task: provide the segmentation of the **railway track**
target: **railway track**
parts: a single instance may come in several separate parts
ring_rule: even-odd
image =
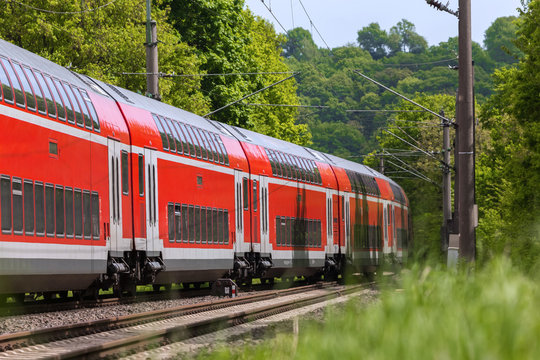
[[[334,298],[366,288],[369,284],[358,285],[345,288],[331,283],[320,283],[290,289],[270,291],[264,293],[236,298],[174,308],[61,327],[0,336],[0,358],[62,359],[77,358],[98,358],[140,352],[151,346],[158,346],[200,335],[312,304]]]

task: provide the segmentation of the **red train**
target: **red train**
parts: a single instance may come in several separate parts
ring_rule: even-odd
[[[92,291],[112,287],[117,291],[133,291],[137,284],[198,283],[228,276],[244,281],[253,278],[272,280],[276,277],[337,275],[347,266],[360,271],[371,271],[386,258],[403,261],[409,239],[409,204],[404,192],[395,182],[363,165],[250,131],[209,120],[115,86],[73,72],[0,39],[0,294]]]

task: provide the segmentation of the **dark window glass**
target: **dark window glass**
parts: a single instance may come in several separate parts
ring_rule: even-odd
[[[36,235],[43,236],[45,232],[45,220],[44,197],[44,188],[42,183],[36,181],[35,186],[35,209]]]
[[[194,243],[195,241],[195,230],[194,211],[194,207],[193,205],[189,205],[189,213],[188,217],[189,231],[189,241],[190,243]]]
[[[225,209],[224,212],[224,240],[225,244],[228,244],[229,242],[229,219],[228,210]]]
[[[11,83],[15,93],[15,97],[17,105],[24,108],[25,106],[25,101],[23,89],[12,67],[10,62],[6,59],[5,58],[1,58],[1,59],[9,77],[11,81]]]
[[[59,80],[55,79],[53,79],[54,84],[56,88],[63,100],[66,111],[68,123],[69,122],[73,124],[75,123],[75,117],[73,109],[74,104],[73,106],[74,99],[71,99],[62,85]],[[77,125],[78,125],[82,127],[83,126],[82,119],[77,118]]]
[[[98,116],[96,111],[86,91],[81,89],[80,91],[84,101],[85,101],[87,107],[89,112],[90,112],[90,116],[93,124],[93,130],[97,132],[100,132],[100,125]]]
[[[281,246],[281,218],[278,216],[276,216],[275,228],[276,234],[276,244],[277,246]]]
[[[219,244],[223,244],[224,238],[224,213],[222,209],[219,209],[218,212],[218,240]]]
[[[12,225],[11,222],[12,218],[11,213],[11,180],[9,177],[2,175],[0,179],[0,191],[1,213],[1,220],[2,232],[9,233],[11,232]]]
[[[75,235],[78,239],[82,237],[83,229],[83,224],[82,201],[82,194],[80,189],[75,189],[74,194],[74,206],[75,228]]]
[[[210,134],[205,130],[200,129],[200,133],[201,131],[201,136],[203,139],[204,146],[207,152],[208,160],[209,161],[213,162],[214,160],[214,151],[213,146],[210,141]]]
[[[144,159],[142,154],[138,154],[138,158],[139,178],[139,194],[140,196],[144,196]]]
[[[55,225],[54,221],[55,217],[54,211],[55,207],[54,204],[54,186],[51,184],[46,184],[45,189],[45,197],[46,219],[46,230],[47,236],[54,236],[55,232]]]
[[[190,125],[186,125],[186,128],[191,138],[195,149],[195,153],[197,158],[202,158],[200,145],[196,136],[194,132],[194,130]]]
[[[5,102],[9,103],[13,103],[13,91],[11,85],[11,83],[1,63],[0,64],[0,80],[2,87],[3,98]]]
[[[189,226],[188,209],[188,205],[183,204],[182,207],[182,239],[185,243],[186,242],[188,241],[189,233]]]
[[[244,210],[248,210],[249,208],[249,201],[248,197],[249,193],[249,188],[248,181],[247,177],[244,177],[243,180],[243,208]]]
[[[180,123],[180,126],[185,136],[188,143],[189,149],[189,155],[193,157],[197,156],[196,155],[194,143],[194,141],[191,134],[188,130],[188,126],[182,123]]]
[[[258,203],[258,191],[257,180],[253,180],[253,211],[257,211],[258,206],[257,201]]]
[[[201,210],[199,206],[195,206],[194,217],[194,225],[195,235],[195,239],[197,243],[200,243],[201,237]]]
[[[94,192],[92,192],[91,197],[91,208],[92,220],[91,218],[92,224],[92,233],[93,239],[94,239],[98,240],[100,236],[100,232],[99,211],[99,197],[98,193]]]
[[[201,148],[202,158],[203,160],[207,160],[208,159],[208,155],[207,151],[208,147],[207,145],[201,129],[195,128],[193,129],[196,135]]]
[[[64,82],[60,83],[55,81],[59,87],[63,87],[66,93],[74,111],[75,119],[78,126],[83,127],[84,125],[84,121],[80,107],[75,95],[70,85]],[[91,129],[91,125],[89,121],[88,124],[90,127]],[[68,122],[69,120],[69,112],[68,114]]]
[[[12,192],[13,214],[13,227],[14,233],[22,234],[23,228],[23,209],[22,186],[22,182],[20,178],[15,178],[14,176],[12,183]]]
[[[189,146],[184,133],[181,128],[179,123],[173,120],[173,124],[181,142],[181,146],[179,148],[177,145],[177,150],[182,148],[182,153],[186,155],[189,155]],[[179,150],[178,153],[180,153]]]
[[[86,191],[83,191],[83,222],[84,238],[86,239],[90,239],[92,227],[91,226],[91,210],[90,195],[89,191],[84,190]]]
[[[168,203],[168,228],[169,242],[174,242],[175,240],[175,223],[174,204],[172,203]]]
[[[27,109],[35,111],[36,109],[36,102],[33,91],[27,78],[24,73],[22,68],[20,64],[13,62],[13,65],[16,72],[18,76],[24,90],[27,104]]]
[[[201,207],[201,242],[204,244],[208,243],[207,242],[207,226],[206,213],[206,209],[205,207]]]
[[[66,111],[63,103],[68,100],[66,99],[62,99],[52,80],[52,78],[47,75],[43,75],[51,92],[54,98],[54,100],[56,104],[56,109],[58,113],[58,119],[62,121],[65,121],[66,117]]]
[[[179,129],[177,122],[172,120],[169,120],[169,124],[174,137],[176,142],[176,149],[178,154],[183,154],[182,135]]]
[[[218,211],[215,207],[213,210],[212,208],[212,229],[213,227],[212,235],[212,239],[214,244],[217,244],[218,242],[219,237],[218,232]]]
[[[215,144],[217,145],[218,151],[219,161],[221,164],[225,164],[226,152],[220,137],[216,134],[214,134]],[[227,159],[227,163],[228,165],[228,161]]]
[[[158,115],[159,120],[160,120],[164,130],[167,135],[169,144],[169,148],[171,152],[176,152],[176,146],[174,137],[172,133],[170,120],[162,117]]]
[[[65,87],[72,96],[73,94],[75,99],[74,103],[78,103],[79,111],[78,113],[76,109],[76,115],[78,119],[84,115],[84,123],[86,128],[92,130],[92,122],[90,117],[89,112],[83,99],[78,89],[75,87],[65,83],[64,84]],[[74,107],[77,108],[77,105],[74,104]]]
[[[66,236],[69,237],[73,237],[74,233],[74,228],[73,205],[73,192],[72,188],[66,187],[65,190],[65,207],[66,229]]]
[[[42,114],[46,114],[47,113],[45,100],[44,97],[42,90],[39,85],[31,69],[25,66],[23,68],[27,79],[29,80],[34,91],[35,97],[37,104],[37,108],[38,112]]]
[[[161,137],[164,151],[165,150],[169,150],[169,145],[168,138],[167,134],[166,134],[162,124],[158,117],[156,115],[152,115],[153,118],[155,122]]]
[[[36,70],[33,70],[33,72],[41,90],[47,106],[47,112],[50,117],[55,118],[57,117],[56,110],[56,106],[50,90],[45,82],[45,80],[42,74]],[[39,98],[38,100],[38,106],[39,104]]]
[[[24,180],[24,210],[25,230],[25,234],[30,235],[34,235],[34,191],[33,182],[29,180]]]
[[[64,190],[62,186],[57,185],[55,189],[55,194],[56,226],[56,233],[57,237],[63,237],[65,232],[64,213]]]
[[[175,204],[174,212],[175,220],[175,226],[176,242],[181,242],[182,240],[182,228],[181,209],[181,205],[179,204]]]
[[[125,196],[129,194],[128,171],[128,154],[125,150],[121,152],[121,157],[122,187],[122,192]]]

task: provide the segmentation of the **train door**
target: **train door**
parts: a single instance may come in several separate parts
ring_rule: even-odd
[[[384,250],[387,249],[389,245],[389,222],[388,215],[389,217],[388,211],[389,213],[388,208],[389,208],[388,204],[384,204],[383,207],[383,253],[387,251]]]
[[[242,173],[238,170],[234,170],[235,180],[235,217],[236,231],[235,247],[235,252],[239,253],[242,252],[242,245],[244,241],[244,226],[242,197],[243,193],[242,188]]]
[[[110,231],[110,250],[117,251],[120,247],[122,236],[122,226],[121,181],[120,155],[121,151],[121,142],[109,138],[107,141],[108,143],[109,183],[109,203],[110,217],[109,221]]]
[[[342,253],[344,252],[345,248],[350,248],[350,235],[351,231],[350,220],[350,194],[345,192],[344,197],[344,211],[343,215],[344,219],[344,237],[345,237],[344,241],[345,242],[340,244]]]
[[[251,194],[252,204],[251,218],[252,250],[255,252],[260,252],[260,226],[259,222],[260,216],[260,210],[259,187],[260,189],[259,180],[259,176],[254,175],[252,178],[251,185],[252,190]]]
[[[269,232],[268,228],[269,226],[269,217],[268,212],[269,208],[268,201],[268,177],[264,176],[260,176],[260,188],[259,192],[260,204],[260,228],[261,240],[260,238],[261,247],[260,251],[263,253],[270,253],[271,249],[270,247]]]
[[[392,224],[391,222],[392,228],[392,239],[390,247],[392,252],[395,254],[397,254],[397,231],[396,222],[395,209],[395,205],[392,205]]]
[[[335,254],[333,242],[334,224],[334,211],[332,193],[332,189],[326,189],[326,224],[327,232],[326,234],[327,238],[326,253],[331,254]]]
[[[158,245],[159,239],[159,227],[158,221],[159,217],[158,210],[158,199],[157,182],[158,178],[157,167],[157,151],[145,148],[144,153],[145,178],[146,188],[146,251],[155,251],[159,249]]]

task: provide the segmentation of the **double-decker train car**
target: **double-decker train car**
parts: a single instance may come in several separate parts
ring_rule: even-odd
[[[134,293],[137,284],[201,283],[228,276],[245,282],[255,278],[271,281],[276,277],[336,277],[347,267],[359,271],[373,271],[385,258],[400,263],[405,257],[410,234],[408,199],[398,184],[368,167],[308,148],[207,119],[118,87],[78,74],[0,39],[0,294],[40,293],[52,294],[69,290],[93,293],[106,288]]]

